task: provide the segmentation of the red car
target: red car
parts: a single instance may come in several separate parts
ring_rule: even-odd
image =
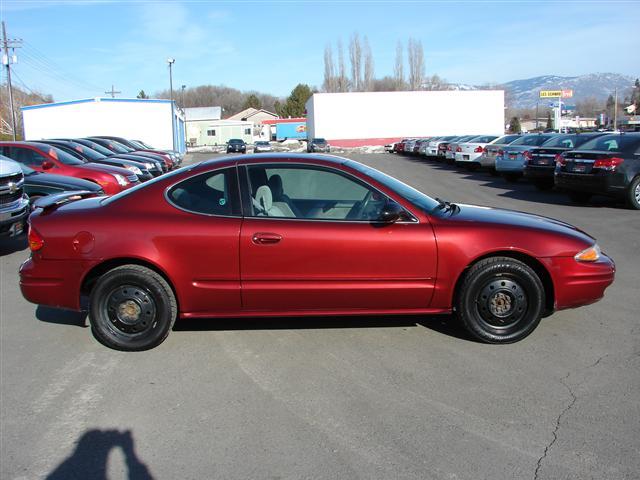
[[[37,142],[0,142],[0,153],[19,163],[23,164],[39,172],[70,176],[90,181],[99,184],[107,195],[115,194],[140,183],[138,177],[127,169],[114,166],[85,162],[53,146]]]
[[[32,255],[20,268],[20,287],[25,298],[33,303],[80,310],[82,297],[88,297],[91,327],[98,340],[110,347],[123,350],[142,350],[157,346],[167,336],[177,318],[385,314],[437,314],[454,312],[472,335],[485,342],[504,343],[519,341],[533,331],[544,314],[597,301],[614,279],[615,265],[588,234],[558,220],[512,211],[449,203],[429,197],[391,177],[354,161],[323,155],[265,154],[212,160],[177,170],[111,197],[64,202],[64,196],[42,200],[30,218],[29,243]]]

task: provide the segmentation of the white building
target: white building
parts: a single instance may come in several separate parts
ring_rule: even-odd
[[[381,145],[406,137],[418,137],[442,135],[485,134],[501,135],[504,131],[504,90],[475,90],[471,91],[417,91],[383,92],[316,93],[306,102],[308,138],[320,137],[327,139],[331,144],[340,146]]]
[[[185,109],[187,137],[188,146],[207,146],[224,145],[229,140],[233,138],[243,139],[247,144],[252,142],[254,125],[251,121],[243,120],[221,120],[222,107],[196,107]]]
[[[178,109],[172,107],[170,100],[158,99],[142,99],[102,98],[95,98],[22,107],[25,139],[29,140],[104,135],[118,136],[130,139],[140,140],[159,149],[173,149],[184,152],[186,148],[184,118]]]

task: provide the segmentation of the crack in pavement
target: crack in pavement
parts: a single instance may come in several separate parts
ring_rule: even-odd
[[[570,386],[566,382],[572,372],[568,372],[564,377],[560,379],[560,383],[565,387],[571,396],[571,400],[568,404],[557,417],[554,429],[552,433],[552,440],[546,445],[542,455],[539,457],[534,474],[534,480],[538,480],[538,476],[543,463],[547,456],[549,451],[558,439],[558,433],[561,423],[563,417],[568,411],[572,409],[577,400],[577,397]],[[591,369],[599,364],[609,354],[606,354],[601,356],[592,364],[586,367],[585,370]]]

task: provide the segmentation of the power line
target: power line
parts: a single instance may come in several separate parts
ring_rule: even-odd
[[[15,55],[9,56],[9,49],[10,47],[14,53],[16,48],[20,48],[22,41],[20,40],[12,39],[8,40],[6,32],[5,22],[2,20],[2,46],[4,50],[3,63],[6,65],[7,81],[9,93],[10,107],[12,122],[12,131],[13,140],[16,141],[16,117],[14,108],[13,93],[11,81],[11,67],[12,59]]]

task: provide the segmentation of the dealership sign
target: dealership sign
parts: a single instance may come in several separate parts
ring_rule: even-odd
[[[562,90],[541,90],[539,93],[540,98],[569,98],[573,97],[573,90],[569,89]]]

